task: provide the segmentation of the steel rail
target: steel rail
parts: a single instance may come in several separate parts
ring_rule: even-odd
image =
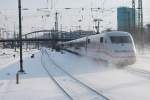
[[[81,81],[73,76],[61,67],[52,59],[51,58],[48,53],[49,52],[45,51],[49,58],[55,66],[61,70],[65,73],[70,77],[85,87],[98,95],[106,100],[111,100],[111,99],[105,96],[101,93],[92,88]]]
[[[42,66],[47,73],[50,78],[51,79],[52,79],[55,84],[61,89],[70,100],[74,100],[65,90],[61,87],[57,81],[56,79],[55,81],[55,79],[51,73],[49,72],[42,59],[42,57],[43,55],[41,57],[41,62]],[[41,51],[42,53],[43,54],[43,51]]]

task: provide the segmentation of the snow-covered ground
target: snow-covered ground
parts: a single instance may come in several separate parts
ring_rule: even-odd
[[[146,49],[144,49],[144,52],[139,53],[137,56],[137,60],[135,64],[131,65],[131,67],[136,68],[142,69],[150,71],[150,65],[149,67],[150,63],[150,48]]]
[[[77,100],[102,100],[97,98],[93,99],[92,97],[93,95],[88,92],[81,86],[76,83],[62,72],[55,68],[57,66],[52,62],[56,62],[58,66],[59,66],[79,80],[90,87],[112,100],[150,100],[150,79],[140,76],[131,73],[126,71],[121,68],[118,68],[114,66],[109,66],[103,62],[94,60],[89,58],[76,55],[69,53],[64,51],[64,55],[58,52],[52,52],[51,50],[47,50],[50,58],[43,56],[41,52],[37,50],[34,50],[26,52],[24,50],[24,69],[27,74],[20,74],[19,83],[20,84],[16,84],[16,74],[19,69],[19,62],[18,64],[19,57],[18,53],[15,53],[17,57],[13,57],[14,53],[13,50],[6,50],[4,51],[8,54],[6,55],[3,54],[4,50],[1,50],[0,53],[0,100],[69,100],[65,93],[60,89],[50,77],[43,67],[41,60],[45,61],[46,66],[51,74],[57,79],[63,88],[73,96]],[[135,64],[130,66],[130,67],[142,69],[150,71],[149,65],[150,65],[149,59],[150,57],[150,51],[146,49],[143,55],[139,54],[137,62]],[[32,53],[36,54],[34,58],[30,58]],[[40,58],[43,57],[43,59]]]
[[[16,81],[16,74],[19,69],[19,63],[17,62],[10,65],[4,67],[0,69],[0,100],[63,100],[68,100],[65,96],[52,81],[52,80],[49,79],[47,74],[43,68],[42,69],[41,61],[40,57],[41,57],[40,53],[36,53],[38,51],[32,51],[27,53],[26,52],[26,57],[24,57],[24,69],[26,73],[27,74],[21,74],[20,77],[19,83],[17,86]],[[35,58],[33,59],[32,60],[29,56],[31,56],[32,53],[35,53]],[[28,55],[28,58],[27,56]],[[2,62],[2,59],[1,60]]]
[[[115,100],[149,100],[150,98],[149,94],[150,92],[150,80],[147,79],[125,71],[117,68],[113,66],[109,66],[109,67],[103,64],[100,63],[102,62],[96,62],[86,58],[77,56],[71,56],[71,54],[66,53],[63,55],[54,52],[52,53],[51,54],[51,58],[52,58],[61,66],[66,70],[78,78],[82,81],[86,83],[90,86],[98,91],[103,92],[105,96],[107,96],[112,99]],[[149,62],[145,62],[145,66],[147,66]],[[140,64],[144,66],[142,63]],[[139,63],[139,62],[140,61],[136,62]],[[133,65],[134,66],[137,64]]]
[[[15,62],[19,61],[19,50],[16,50],[16,51],[12,49],[0,49],[0,61],[1,59],[0,64],[0,69],[6,66],[10,65]],[[33,49],[29,51],[23,50],[23,55],[24,53],[23,57],[27,57],[28,56],[32,54],[30,53],[37,52],[37,50]]]

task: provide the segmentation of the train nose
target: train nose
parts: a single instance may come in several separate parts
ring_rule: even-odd
[[[116,62],[116,65],[123,66],[131,65],[135,63],[136,61],[136,57],[132,56],[134,57],[123,58],[118,60],[118,62]]]

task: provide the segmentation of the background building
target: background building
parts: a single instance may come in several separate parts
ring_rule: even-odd
[[[117,9],[117,22],[118,30],[120,31],[124,31],[128,32],[133,33],[133,30],[134,28],[137,24],[137,19],[136,15],[137,15],[135,10],[132,8],[124,7],[120,7],[118,8]]]

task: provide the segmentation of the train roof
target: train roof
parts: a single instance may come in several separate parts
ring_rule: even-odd
[[[82,41],[83,41],[88,37],[94,38],[97,37],[101,36],[105,37],[114,36],[130,36],[130,33],[121,31],[112,31],[110,32],[104,32],[100,34],[90,35],[91,36],[84,37],[70,41],[64,42],[65,43],[69,43],[79,41],[77,42]]]
[[[130,34],[131,33],[120,31],[112,31],[110,32],[106,32],[102,33],[103,35],[114,36],[129,36]]]

